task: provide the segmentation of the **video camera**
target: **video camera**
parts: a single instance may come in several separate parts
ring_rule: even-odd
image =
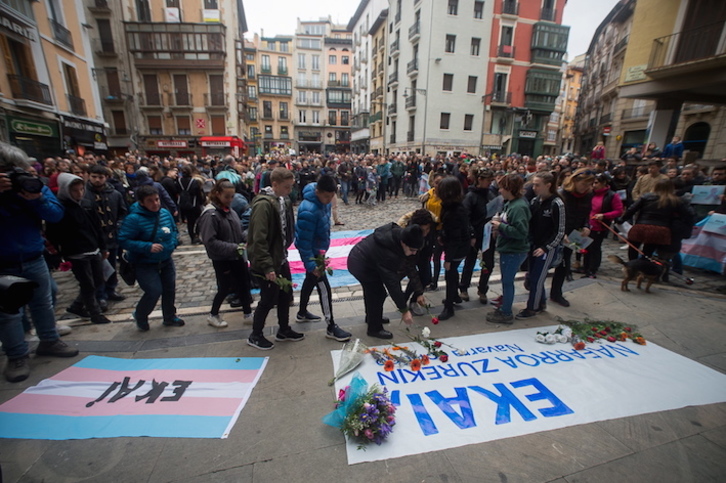
[[[36,282],[20,277],[9,275],[2,275],[0,278],[0,312],[11,314],[17,314],[20,308],[29,303],[32,298],[34,290],[39,286]]]
[[[31,194],[36,194],[41,192],[44,185],[42,181],[39,177],[30,174],[21,168],[15,166],[13,170],[8,172],[7,174],[11,181],[12,185],[12,190],[19,193],[19,192],[24,191]]]

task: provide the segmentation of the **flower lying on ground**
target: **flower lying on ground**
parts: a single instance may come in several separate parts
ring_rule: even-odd
[[[637,332],[637,327],[631,324],[627,325],[620,322],[612,321],[602,321],[587,319],[583,321],[571,320],[564,320],[557,316],[559,323],[568,327],[572,335],[572,342],[575,349],[580,350],[585,348],[585,341],[588,343],[602,343],[603,338],[609,342],[624,342],[629,339],[637,344],[646,345],[645,339],[641,334]],[[577,349],[580,344],[582,349]]]

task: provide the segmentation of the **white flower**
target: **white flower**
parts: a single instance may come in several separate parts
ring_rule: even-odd
[[[421,333],[424,338],[429,338],[431,330],[427,327],[424,327]]]
[[[545,343],[545,336],[542,334],[537,334],[535,338],[536,342],[543,343]]]
[[[558,334],[557,337],[557,342],[562,343],[567,343],[569,340],[570,339],[566,336],[562,334]]]
[[[553,344],[557,342],[555,335],[551,334],[549,334],[545,336],[545,343],[548,344]]]
[[[171,232],[170,228],[166,227],[162,227],[162,232],[165,234],[169,234]]]

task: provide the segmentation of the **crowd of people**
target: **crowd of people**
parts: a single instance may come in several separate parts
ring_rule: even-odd
[[[308,311],[310,294],[316,288],[327,327],[326,337],[341,342],[352,336],[336,324],[324,256],[330,245],[331,224],[341,225],[337,203],[376,206],[401,196],[419,199],[421,207],[381,226],[352,249],[347,266],[363,287],[368,336],[389,340],[393,335],[384,328],[383,301],[390,295],[407,324],[428,305],[424,292],[437,289],[443,260],[445,291],[440,321],[455,317],[455,306],[468,299],[474,265],[482,267],[476,293],[481,304],[488,304],[489,279],[498,253],[503,295],[491,302],[497,307],[485,316],[491,323],[512,324],[516,272],[526,270],[527,303],[515,318],[535,317],[548,306],[545,285],[548,269],[555,268],[548,300],[567,307],[562,285],[576,273],[596,278],[602,257],[602,243],[615,223],[631,222],[629,258],[657,256],[678,271],[680,243],[700,215],[689,204],[690,189],[699,184],[726,185],[726,166],[716,166],[708,176],[696,165],[679,166],[677,156],[665,160],[648,153],[647,165],[633,166],[626,155],[615,163],[595,154],[591,159],[569,156],[533,158],[515,155],[498,157],[350,154],[189,157],[97,156],[93,153],[35,160],[10,145],[0,143],[0,275],[15,275],[36,282],[32,300],[17,313],[0,313],[0,341],[8,358],[4,377],[13,382],[29,377],[27,333],[33,324],[40,341],[36,355],[71,357],[78,353],[59,338],[71,329],[56,324],[54,313],[57,289],[50,271],[69,261],[80,291],[66,311],[100,325],[110,321],[103,315],[109,304],[125,298],[118,290],[118,273],[127,271],[144,292],[132,313],[139,331],[149,331],[149,315],[161,297],[163,325],[178,328],[186,323],[175,313],[176,271],[172,254],[181,242],[177,228],[185,224],[192,244],[204,244],[216,277],[217,289],[206,321],[215,329],[227,326],[219,310],[226,297],[253,325],[247,344],[266,351],[275,345],[263,336],[267,315],[275,307],[279,327],[275,341],[299,341],[305,337],[290,326],[292,295],[288,250],[294,241],[307,271],[295,321],[308,322],[322,318]],[[575,233],[594,240],[583,257],[569,239]],[[261,296],[253,312],[251,287],[259,287]],[[723,204],[704,208],[725,212]]]

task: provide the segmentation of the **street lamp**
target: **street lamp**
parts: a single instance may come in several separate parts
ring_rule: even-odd
[[[425,157],[425,144],[426,138],[427,116],[427,93],[426,89],[412,88],[404,88],[404,92],[403,97],[406,98],[410,95],[409,93],[410,91],[413,95],[418,94],[424,95],[425,99],[424,112],[423,131],[421,153],[422,157]]]

